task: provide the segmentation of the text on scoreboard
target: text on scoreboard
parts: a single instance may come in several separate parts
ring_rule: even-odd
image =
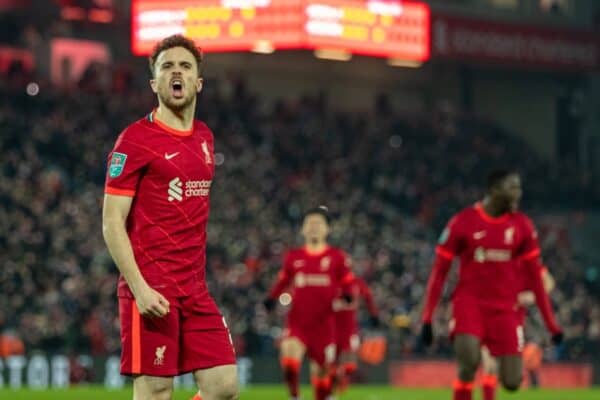
[[[165,37],[174,34],[182,34],[193,39],[206,52],[294,49],[324,49],[341,50],[356,54],[420,61],[428,60],[430,53],[430,9],[425,3],[390,0],[159,0],[132,0],[132,52],[137,55],[148,55],[155,43]]]

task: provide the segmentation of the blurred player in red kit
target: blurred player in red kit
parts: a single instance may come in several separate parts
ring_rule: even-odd
[[[238,391],[235,355],[226,323],[209,292],[205,281],[206,231],[209,209],[209,193],[214,174],[213,133],[203,122],[194,119],[197,94],[202,88],[201,68],[202,54],[190,39],[177,35],[166,38],[157,44],[149,60],[152,77],[150,84],[158,99],[158,107],[147,116],[130,125],[121,133],[109,155],[103,212],[103,233],[108,248],[121,274],[118,286],[122,349],[121,373],[133,377],[134,400],[159,400],[172,398],[174,376],[191,371],[206,400],[238,399]]]
[[[341,391],[345,389],[349,383],[351,377],[357,369],[358,363],[357,353],[360,345],[359,330],[357,315],[360,299],[364,299],[370,316],[369,320],[371,328],[377,328],[380,324],[377,308],[374,301],[372,293],[367,284],[363,279],[356,276],[350,284],[349,289],[352,300],[349,304],[343,297],[335,298],[333,305],[335,316],[336,348],[337,351],[336,368],[334,378],[336,387]]]
[[[540,274],[540,250],[535,229],[530,219],[517,210],[522,193],[520,175],[512,170],[496,170],[489,175],[486,194],[482,201],[461,211],[452,218],[441,235],[436,251],[436,257],[428,284],[423,314],[422,341],[427,346],[433,341],[432,317],[453,259],[459,256],[460,262],[458,282],[452,297],[453,315],[451,322],[451,334],[458,363],[458,378],[453,387],[453,400],[472,400],[473,381],[481,358],[481,346],[485,345],[493,356],[498,358],[500,382],[508,390],[518,390],[522,379],[522,359],[520,354],[524,343],[523,329],[516,306],[522,272],[535,295],[536,302],[555,343],[562,341],[562,333],[555,320]]]
[[[496,396],[498,365],[498,361],[490,353],[486,346],[482,346],[481,358],[481,364],[483,374],[482,379],[482,384],[483,400],[495,400]],[[527,307],[532,306],[535,302],[535,295],[531,289],[525,273],[522,273],[520,282],[521,286],[518,293],[517,301],[517,305],[520,326],[524,327],[527,314]],[[537,370],[532,372],[531,366],[536,365],[541,365],[541,358],[536,362],[530,362],[535,358],[537,361],[539,346],[533,343],[527,343],[523,349],[523,360],[525,368],[531,375],[537,377]],[[545,292],[550,293],[553,289],[555,285],[554,279],[547,268],[540,264],[539,272],[541,275]],[[530,354],[537,356],[531,358]],[[521,272],[527,272],[522,270]]]
[[[332,304],[342,287],[346,303],[352,301],[348,285],[353,281],[354,277],[349,267],[350,263],[349,257],[340,249],[330,246],[327,241],[330,218],[326,207],[318,207],[307,212],[304,217],[301,232],[306,242],[303,247],[290,250],[285,255],[282,269],[277,280],[264,303],[267,310],[272,310],[275,306],[278,298],[289,285],[293,287],[291,308],[288,314],[286,325],[280,347],[281,365],[291,398],[299,399],[299,377],[300,367],[305,354],[311,359],[311,378],[316,400],[326,400],[331,393],[331,373],[336,356],[335,333],[335,318]]]

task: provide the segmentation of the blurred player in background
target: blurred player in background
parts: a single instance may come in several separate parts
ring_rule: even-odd
[[[496,170],[489,175],[486,194],[482,201],[456,214],[450,221],[441,235],[436,251],[436,257],[428,284],[423,314],[422,340],[425,345],[431,345],[433,338],[432,317],[454,258],[460,256],[460,268],[457,286],[453,294],[453,317],[451,321],[451,334],[458,363],[458,378],[453,387],[453,400],[471,400],[474,378],[480,362],[482,345],[486,345],[492,356],[498,358],[500,380],[505,389],[513,391],[519,388],[522,378],[522,362],[521,353],[524,343],[523,328],[516,308],[518,293],[522,286],[519,282],[522,272],[535,295],[535,300],[555,343],[562,341],[562,333],[555,320],[540,274],[540,250],[537,239],[537,233],[530,219],[517,210],[522,193],[520,175],[512,170]]]
[[[122,347],[121,374],[133,376],[134,400],[172,399],[173,377],[191,371],[206,400],[237,399],[238,393],[235,355],[227,326],[209,292],[205,281],[206,231],[209,208],[209,192],[214,173],[213,134],[205,124],[194,119],[197,94],[202,88],[201,68],[202,56],[192,40],[176,35],[167,38],[157,44],[150,58],[152,77],[150,84],[158,99],[158,107],[146,117],[132,124],[122,132],[109,156],[103,212],[103,233],[108,248],[121,274],[118,289]]]
[[[325,400],[331,393],[331,375],[336,356],[335,333],[335,317],[332,304],[342,287],[346,302],[352,301],[348,285],[353,281],[354,277],[351,271],[349,258],[342,250],[329,245],[327,239],[330,229],[330,218],[327,208],[319,207],[309,210],[304,217],[301,231],[306,244],[300,248],[289,250],[285,256],[283,266],[277,280],[264,303],[267,310],[273,310],[279,297],[289,285],[293,287],[291,308],[288,313],[286,325],[280,347],[280,360],[284,377],[292,399],[299,399],[299,374],[303,357],[307,354],[310,360],[311,379],[316,400]]]
[[[360,299],[364,299],[370,317],[369,320],[371,328],[377,328],[380,324],[377,308],[374,301],[372,293],[367,284],[363,279],[355,276],[350,284],[349,289],[353,300],[349,303],[342,297],[336,298],[333,303],[333,307],[335,314],[336,347],[337,353],[335,373],[333,377],[335,383],[333,386],[340,391],[345,390],[350,381],[351,376],[356,372],[358,365],[358,358],[357,353],[360,345],[359,328],[357,313],[359,307]]]
[[[483,400],[494,400],[496,396],[498,365],[498,361],[490,353],[488,348],[484,345],[481,349],[482,365],[482,384]],[[537,385],[537,372],[541,364],[542,350],[536,343],[530,342],[525,345],[523,349],[523,364],[527,372],[529,372],[532,385]],[[535,296],[524,276],[521,282],[522,286],[521,290],[518,294],[518,301],[517,305],[519,317],[520,326],[524,327],[527,314],[527,308],[531,306],[535,303]],[[555,282],[547,267],[540,265],[539,272],[541,275],[545,292],[549,294],[555,286]]]

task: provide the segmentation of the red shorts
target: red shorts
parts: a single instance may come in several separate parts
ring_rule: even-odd
[[[357,332],[336,332],[336,350],[339,355],[346,352],[357,352],[360,346],[360,338]]]
[[[335,327],[336,349],[338,356],[344,352],[357,352],[360,345],[360,339],[358,333],[358,325],[356,321],[356,317],[354,312],[350,313],[344,312],[335,312]]]
[[[334,323],[333,316],[319,324],[308,327],[288,319],[287,326],[283,334],[283,338],[295,337],[299,339],[306,347],[308,357],[323,367],[333,364],[335,362],[336,354]]]
[[[523,348],[524,340],[523,327],[522,327],[518,312],[511,310],[497,310],[481,308],[476,301],[463,299],[455,299],[453,302],[453,317],[450,323],[450,330],[452,339],[455,335],[462,334],[469,334],[478,337],[483,345],[487,346],[490,352],[494,356],[513,355],[520,354]]]
[[[223,365],[235,364],[236,360],[230,334],[225,321],[208,292],[204,292],[185,297],[168,299],[170,304],[170,312],[164,318],[146,318],[140,315],[134,298],[119,297],[119,309],[121,325],[122,354],[121,359],[121,373],[125,375],[174,376],[193,371]]]

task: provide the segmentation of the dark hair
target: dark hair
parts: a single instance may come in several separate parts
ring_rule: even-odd
[[[327,222],[327,223],[331,223],[331,218],[327,207],[323,205],[319,205],[321,206],[315,207],[310,209],[305,212],[304,217],[305,218],[310,215],[314,215],[315,214],[323,216]]]
[[[516,175],[520,174],[516,170],[503,168],[504,169],[497,169],[492,171],[488,174],[487,181],[487,189],[488,191],[500,184],[510,175]]]
[[[149,65],[152,76],[154,76],[154,69],[157,58],[164,51],[176,47],[182,47],[191,52],[195,59],[197,64],[198,73],[200,76],[203,57],[201,49],[197,47],[194,41],[180,34],[176,34],[165,38],[156,44],[149,58]]]

